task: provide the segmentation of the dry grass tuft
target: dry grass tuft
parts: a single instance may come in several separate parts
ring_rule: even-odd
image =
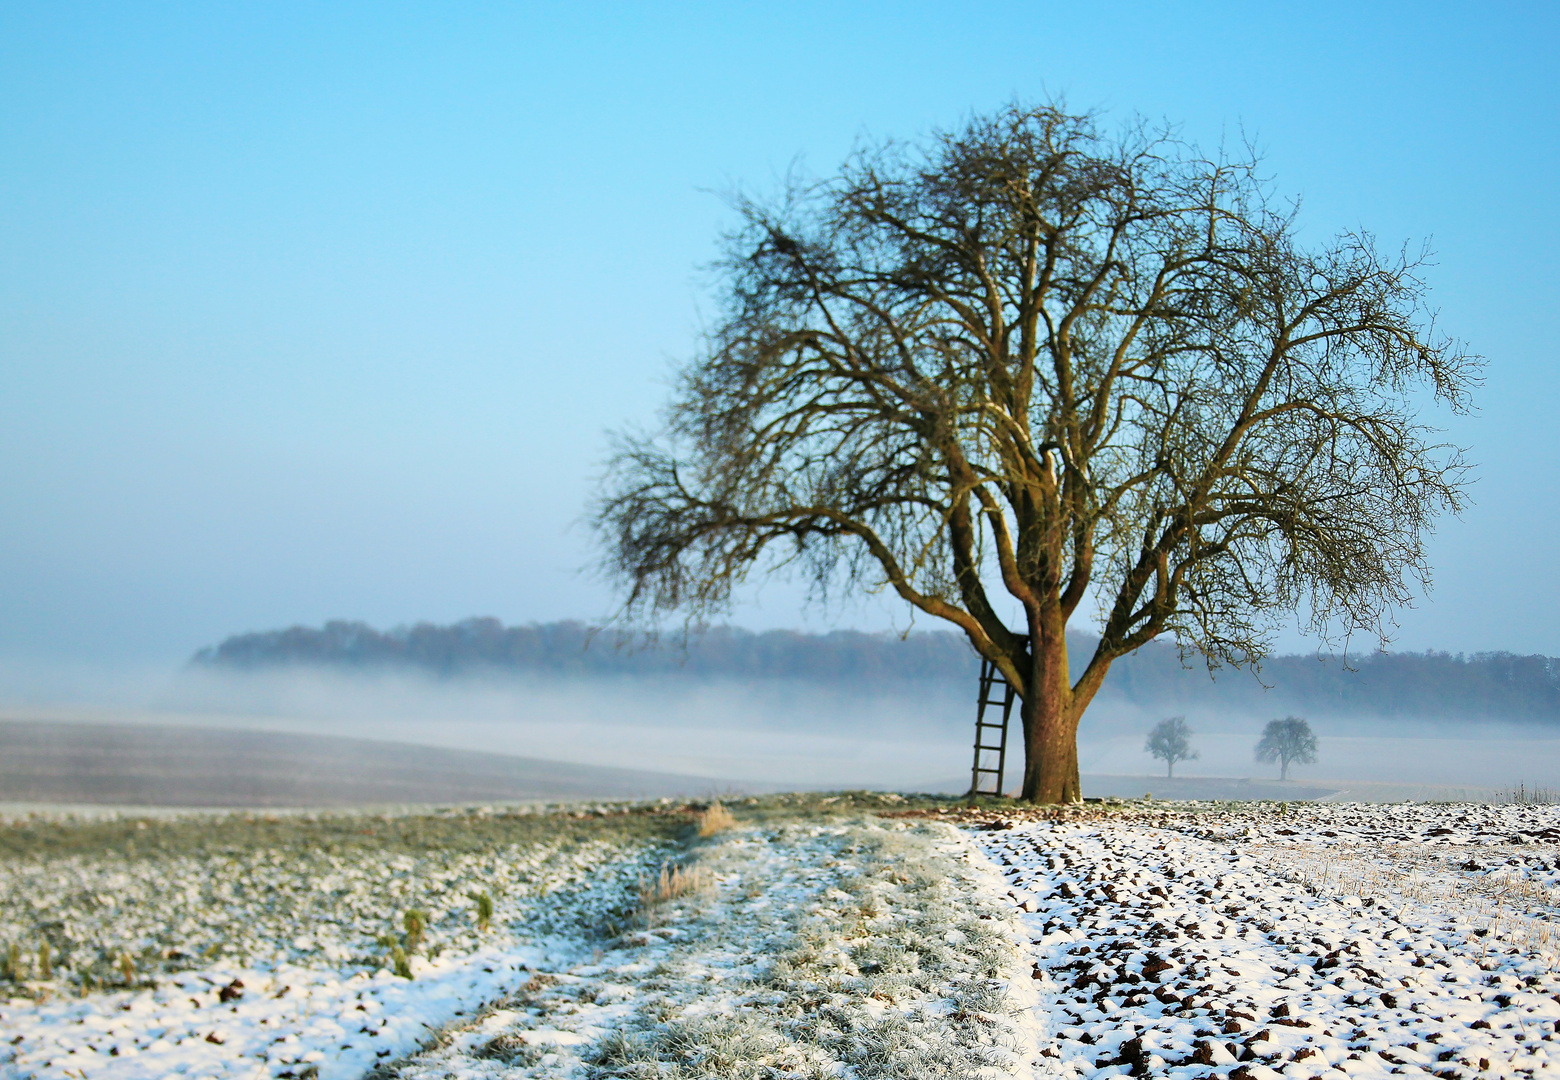
[[[663,865],[656,879],[641,879],[639,894],[640,910],[646,912],[670,900],[705,892],[713,886],[713,878],[706,868]]]
[[[736,820],[730,812],[717,800],[699,815],[697,821],[698,835],[702,838],[708,838],[736,825]]]

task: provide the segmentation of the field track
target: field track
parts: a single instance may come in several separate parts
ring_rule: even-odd
[[[1059,810],[973,809],[883,795],[744,799],[731,829],[700,838],[696,806],[544,814],[201,819],[153,824],[15,825],[38,835],[7,864],[2,935],[14,941],[62,940],[52,981],[32,977],[0,1012],[0,1025],[18,1034],[0,1048],[0,1077],[209,1077],[599,1080],[644,1078],[750,1080],[1165,1076],[1179,1080],[1411,1075],[1447,1077],[1560,1075],[1560,946],[1552,932],[1560,898],[1560,807],[1473,805],[1116,804]],[[254,909],[214,938],[220,963],[162,949],[136,989],[113,984],[113,945],[182,926],[198,943],[208,899],[198,846],[222,857],[221,904]],[[502,876],[493,928],[476,926],[469,895]],[[426,913],[426,941],[397,935],[404,909]],[[393,974],[388,954],[406,944],[413,980]],[[656,892],[654,872],[674,865],[686,884]],[[71,991],[73,973],[92,970],[100,981]]]

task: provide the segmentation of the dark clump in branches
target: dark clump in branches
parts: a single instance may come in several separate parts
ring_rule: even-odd
[[[788,563],[809,573],[820,588],[890,588],[916,610],[952,622],[1020,691],[1026,750],[1025,799],[1079,799],[1076,727],[1114,660],[1167,633],[1214,664],[1255,662],[1267,652],[1275,618],[1305,611],[1317,627],[1377,633],[1429,574],[1422,544],[1436,513],[1460,507],[1461,459],[1414,418],[1420,392],[1464,408],[1476,364],[1431,331],[1417,259],[1384,257],[1367,234],[1347,234],[1313,248],[1300,243],[1291,211],[1273,201],[1250,161],[1208,158],[1168,133],[1133,124],[1116,133],[1056,106],[1013,106],[917,145],[889,143],[860,150],[832,179],[794,183],[775,201],[737,200],[742,225],[727,239],[724,302],[705,349],[681,370],[660,435],[622,438],[593,517],[606,543],[604,569],[625,588],[628,613],[654,617],[679,609],[695,620],[720,611],[754,567]],[[1087,600],[1102,636],[1080,673],[1068,670],[1067,622]],[[1011,604],[1025,625],[1012,629],[998,612]]]

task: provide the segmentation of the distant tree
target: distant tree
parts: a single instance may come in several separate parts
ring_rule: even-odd
[[[922,614],[949,621],[1019,692],[1026,761],[1022,798],[1042,803],[1080,800],[1077,727],[1115,662],[1163,635],[1217,663],[1249,664],[1268,653],[1275,621],[1305,611],[1323,628],[1379,633],[1428,573],[1424,540],[1438,512],[1461,507],[1463,460],[1417,417],[1432,397],[1462,409],[1477,378],[1478,361],[1433,330],[1418,258],[1383,254],[1364,232],[1313,243],[1251,162],[1206,155],[1169,133],[1132,123],[1112,133],[1090,115],[1015,104],[918,143],[863,146],[832,179],[796,182],[772,201],[737,200],[740,221],[716,270],[724,287],[705,344],[676,375],[662,431],[620,435],[592,517],[604,543],[600,569],[624,590],[624,617],[653,621],[676,610],[695,623],[724,612],[753,573],[790,565],[812,576],[822,598],[850,589],[889,590]],[[1071,666],[1065,630],[1097,601],[1100,635],[1092,655]],[[1016,629],[1003,611],[1009,597],[1023,613]]]
[[[1271,762],[1276,760],[1281,762],[1281,779],[1288,779],[1288,770],[1291,762],[1310,764],[1316,761],[1317,741],[1306,719],[1290,716],[1270,721],[1267,725],[1254,753],[1259,762]]]
[[[1199,759],[1200,753],[1191,749],[1190,737],[1192,733],[1181,715],[1163,720],[1149,733],[1145,748],[1152,756],[1167,762],[1167,777],[1173,778],[1173,765],[1179,761]]]

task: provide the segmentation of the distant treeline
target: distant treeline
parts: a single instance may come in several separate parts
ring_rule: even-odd
[[[1468,655],[1439,652],[1377,653],[1348,660],[1314,655],[1280,655],[1264,660],[1259,674],[1222,669],[1211,678],[1203,665],[1184,667],[1174,646],[1155,642],[1113,665],[1103,693],[1168,713],[1202,711],[1218,707],[1275,715],[1286,710],[1313,717],[1364,717],[1445,720],[1510,720],[1560,723],[1560,658],[1493,651]]]
[[[302,627],[237,635],[194,655],[195,666],[230,670],[305,666],[370,670],[413,669],[444,676],[484,672],[515,672],[562,676],[668,675],[697,678],[800,679],[878,689],[902,686],[958,692],[972,690],[978,663],[961,635],[938,631],[899,635],[839,630],[825,634],[715,627],[685,642],[627,645],[617,636],[574,621],[509,627],[492,618],[474,618],[444,627],[427,623],[381,632],[359,622],[333,621],[318,629]],[[1276,656],[1264,662],[1260,675],[1225,669],[1211,677],[1201,665],[1184,666],[1173,644],[1154,643],[1114,664],[1100,699],[1169,712],[1232,708],[1258,712],[1293,710],[1312,716],[1560,721],[1560,659],[1504,653],[1379,653],[1349,661],[1306,655]],[[1072,653],[1081,663],[1095,642],[1082,633],[1071,638]]]
[[[680,637],[649,644],[572,621],[507,627],[495,618],[472,618],[446,627],[426,623],[380,632],[360,622],[331,621],[320,629],[304,627],[237,635],[194,656],[196,665],[237,668],[313,665],[358,668],[409,667],[443,675],[498,669],[560,675],[631,675],[676,674],[699,677],[784,678],[868,683],[973,679],[978,666],[971,648],[956,634],[918,633],[903,639],[893,635],[841,630],[822,635],[780,630],[756,633],[732,627],[712,627],[683,643]]]

